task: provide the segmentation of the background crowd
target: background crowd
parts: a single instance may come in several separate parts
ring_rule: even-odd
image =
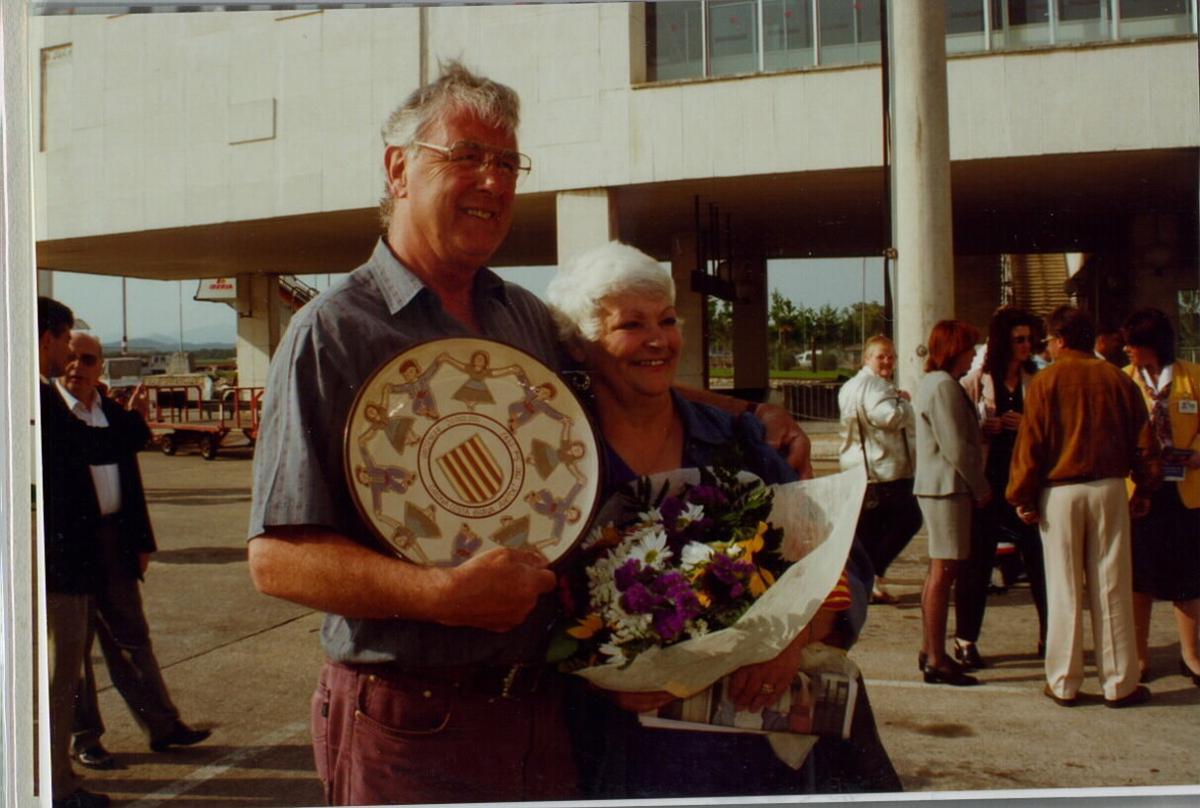
[[[917,501],[929,536],[929,569],[921,595],[924,635],[917,661],[927,683],[965,686],[979,683],[969,672],[989,666],[978,645],[998,547],[1004,545],[1020,558],[1037,614],[1036,654],[1047,661],[1045,695],[1064,707],[1075,704],[1083,676],[1082,625],[1085,598],[1091,615],[1097,670],[1108,707],[1132,706],[1149,700],[1147,651],[1150,611],[1155,598],[1173,602],[1180,643],[1179,671],[1200,687],[1200,660],[1196,655],[1200,599],[1200,443],[1197,410],[1197,365],[1175,357],[1175,335],[1168,316],[1152,307],[1133,312],[1121,328],[1098,333],[1087,313],[1064,305],[1042,320],[1008,305],[995,311],[981,352],[975,328],[959,321],[938,322],[928,338],[925,371],[914,398],[893,384],[894,348],[885,337],[873,337],[864,345],[864,368],[841,389],[842,469],[865,465],[871,485],[857,529],[880,577],[922,523],[908,517]],[[954,592],[953,654],[946,652],[950,592]],[[892,603],[895,598],[877,583],[874,602]],[[1045,350],[1050,360],[1034,361]]]

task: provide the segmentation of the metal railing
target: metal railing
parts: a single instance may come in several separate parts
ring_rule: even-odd
[[[841,417],[836,395],[844,382],[804,381],[786,381],[778,383],[778,387],[783,394],[783,405],[796,420],[809,420],[838,421]]]

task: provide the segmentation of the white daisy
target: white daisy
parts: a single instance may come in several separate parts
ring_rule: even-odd
[[[673,555],[667,547],[667,537],[665,532],[660,529],[642,531],[635,544],[630,548],[629,557],[637,559],[647,566],[660,570]]]
[[[713,548],[706,544],[692,541],[683,547],[681,553],[681,560],[683,571],[690,571],[708,562],[714,553]]]

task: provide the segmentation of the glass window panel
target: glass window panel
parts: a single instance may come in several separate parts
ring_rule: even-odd
[[[976,52],[986,50],[984,35],[984,0],[947,0],[947,53]]]
[[[701,16],[702,12],[701,3],[697,0],[692,2],[667,2],[647,4],[647,79],[653,81],[700,77],[704,75]]]
[[[1010,48],[1049,43],[1050,39],[1048,0],[1008,0],[1001,9],[1005,15],[1004,26],[1006,30],[1005,45]]]
[[[879,0],[818,0],[820,17],[820,60],[822,64],[849,64],[880,61]]]
[[[1081,42],[1106,40],[1112,38],[1108,15],[1108,0],[1055,0],[1058,4],[1058,23],[1056,40],[1063,43],[1070,42]]]
[[[1191,33],[1191,20],[1188,0],[1120,0],[1120,13],[1119,38],[1126,39],[1147,36],[1159,36]]]
[[[811,0],[764,0],[763,6],[764,22],[764,57],[766,70],[779,70],[812,66],[814,62],[812,42],[812,17]]]
[[[1184,15],[1188,14],[1188,0],[1120,0],[1121,18],[1129,18],[1155,16],[1161,16]]]
[[[709,4],[709,31],[711,74],[715,76],[754,72],[758,70],[756,3],[752,0],[715,0]]]

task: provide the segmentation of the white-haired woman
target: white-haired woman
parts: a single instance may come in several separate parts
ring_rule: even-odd
[[[718,450],[732,442],[740,443],[745,467],[769,483],[792,481],[796,474],[764,440],[761,426],[749,415],[733,416],[706,405],[687,401],[672,390],[683,343],[670,273],[651,258],[628,245],[612,242],[582,254],[560,270],[546,291],[567,349],[589,374],[591,404],[606,445],[606,493],[639,476],[680,468],[711,465]],[[609,693],[624,712],[611,709],[606,701],[582,697],[572,706],[576,721],[574,736],[585,794],[598,797],[701,796],[756,793],[786,793],[804,790],[804,778],[777,758],[763,737],[647,729],[638,726],[634,713],[658,707],[673,698],[667,693]],[[743,709],[758,710],[778,700],[795,677],[804,643],[830,636],[837,618],[832,603],[776,659],[738,669],[731,677],[731,697]],[[900,787],[881,745],[875,744],[875,758],[864,771],[883,780],[857,783],[858,788],[887,790]],[[842,610],[850,603],[848,584],[838,593]]]
[[[915,461],[915,416],[909,393],[898,389],[894,383],[895,346],[887,336],[877,335],[865,341],[862,369],[838,391],[842,442],[838,461],[842,471],[864,466],[870,483],[856,531],[870,556],[876,580],[871,602],[896,603],[898,599],[886,590],[883,580],[890,565],[906,547],[923,523],[913,488]]]

